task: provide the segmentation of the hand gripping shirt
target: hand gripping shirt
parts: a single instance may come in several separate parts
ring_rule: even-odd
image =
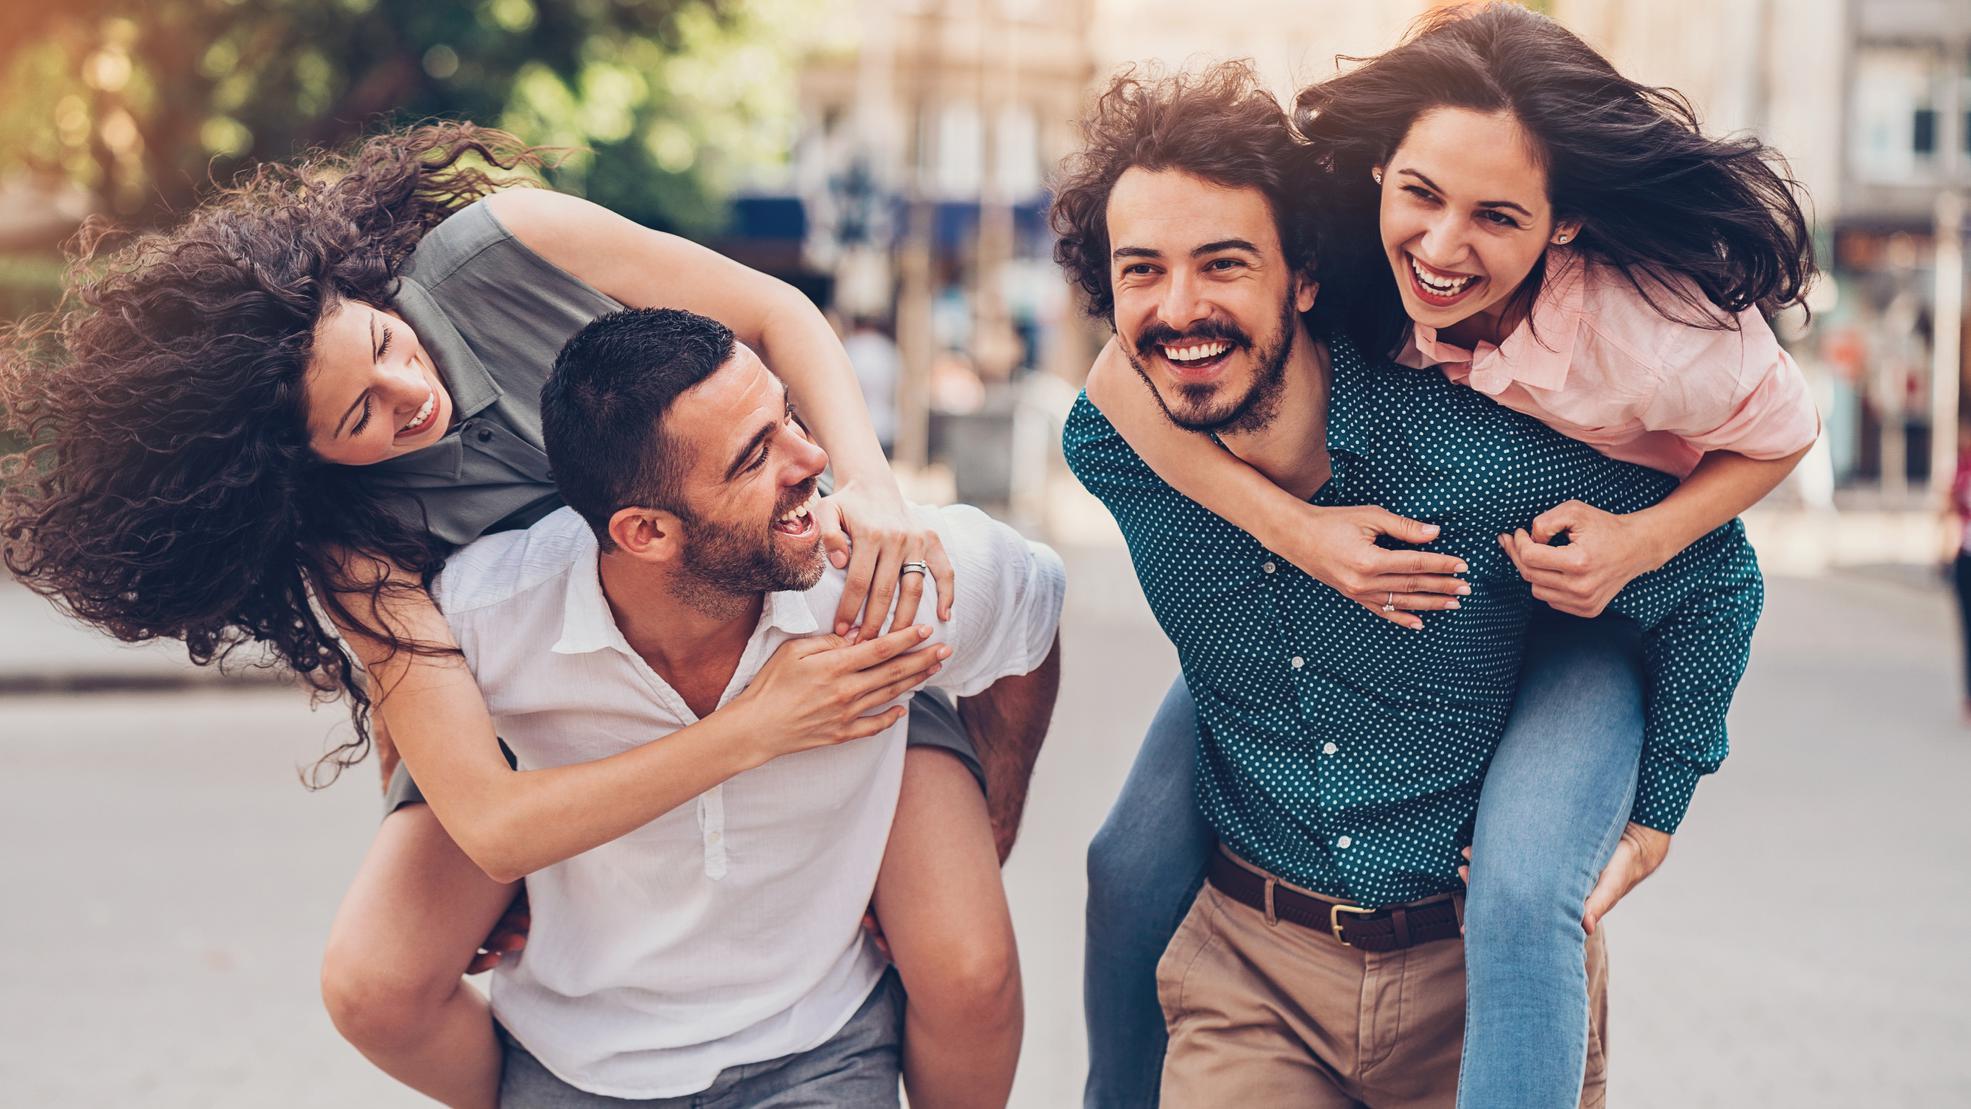
[[[1198,711],[1200,807],[1228,847],[1258,865],[1321,894],[1371,905],[1399,903],[1455,889],[1484,774],[1512,705],[1533,598],[1495,539],[1569,498],[1625,514],[1659,501],[1678,484],[1666,473],[1619,462],[1469,388],[1383,360],[1367,361],[1344,339],[1333,344],[1327,441],[1333,475],[1311,500],[1318,505],[1377,505],[1442,528],[1430,549],[1464,558],[1472,591],[1457,610],[1431,614],[1421,634],[1389,623],[1266,550],[1256,539],[1164,484],[1083,394],[1067,418],[1063,447],[1072,470],[1118,520],[1150,606],[1175,646]],[[1744,667],[1764,594],[1756,559],[1734,520],[1622,590],[1609,609],[1641,625],[1646,673],[1645,737],[1633,820],[1674,832],[1701,775],[1715,770],[1727,753],[1725,713]]]

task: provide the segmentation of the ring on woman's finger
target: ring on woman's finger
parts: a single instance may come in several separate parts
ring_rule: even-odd
[[[902,563],[899,572],[899,577],[910,574],[930,575],[930,568],[927,562],[920,560],[913,560]]]
[[[1385,602],[1381,607],[1381,611],[1385,613],[1395,612],[1394,597],[1393,591],[1388,593]]]

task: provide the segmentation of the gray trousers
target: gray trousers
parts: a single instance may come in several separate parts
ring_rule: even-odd
[[[501,1109],[605,1109],[631,1105],[657,1109],[881,1109],[899,1106],[900,1059],[904,994],[894,969],[886,974],[850,1021],[828,1041],[804,1053],[725,1069],[706,1090],[674,1098],[622,1099],[577,1090],[554,1075],[503,1031],[504,1069],[500,1091]]]

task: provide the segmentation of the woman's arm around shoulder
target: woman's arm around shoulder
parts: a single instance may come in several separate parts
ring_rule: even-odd
[[[949,618],[954,576],[936,534],[912,519],[874,432],[853,368],[837,336],[816,307],[794,287],[681,237],[649,229],[589,201],[545,189],[509,189],[484,202],[516,238],[533,252],[627,306],[682,308],[725,324],[785,381],[800,415],[829,455],[839,483],[818,517],[836,566],[847,571],[848,583],[836,619],[836,632],[846,632],[864,610],[878,617],[861,621],[865,641],[878,633],[893,598],[897,601],[893,629],[915,619],[924,576],[901,571],[911,561],[927,562],[939,597],[939,618]]]
[[[1384,534],[1411,545],[1434,540],[1437,528],[1375,507],[1323,507],[1305,503],[1205,436],[1178,427],[1167,418],[1149,385],[1134,372],[1116,340],[1110,339],[1091,368],[1085,388],[1089,399],[1115,427],[1129,445],[1165,483],[1244,531],[1312,577],[1346,595],[1383,618],[1418,631],[1423,624],[1415,612],[1455,608],[1464,584],[1456,577],[1466,566],[1454,556],[1424,552],[1386,550],[1375,543]]]

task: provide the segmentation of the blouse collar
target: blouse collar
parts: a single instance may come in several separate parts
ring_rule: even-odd
[[[1396,361],[1416,369],[1442,365],[1450,376],[1494,397],[1515,383],[1549,391],[1563,386],[1573,359],[1575,340],[1585,311],[1585,261],[1570,251],[1549,250],[1547,273],[1529,315],[1499,345],[1482,341],[1469,350],[1438,338],[1438,329],[1414,322]]]

